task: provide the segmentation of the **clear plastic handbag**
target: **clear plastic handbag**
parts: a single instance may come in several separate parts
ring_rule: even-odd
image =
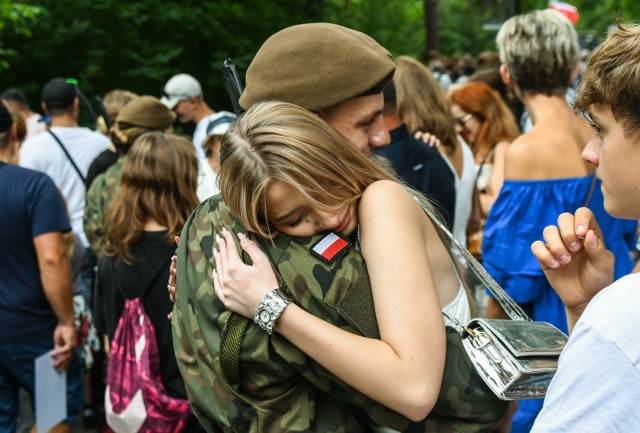
[[[553,376],[557,370],[558,358],[568,339],[567,335],[547,322],[532,321],[520,307],[497,283],[467,249],[460,244],[426,204],[416,198],[423,209],[439,229],[440,235],[448,249],[462,283],[470,290],[480,283],[490,291],[511,319],[492,319],[474,318],[467,324],[459,323],[455,318],[447,317],[462,328],[461,338],[465,349],[477,372],[497,397],[506,400],[514,400],[543,398]]]

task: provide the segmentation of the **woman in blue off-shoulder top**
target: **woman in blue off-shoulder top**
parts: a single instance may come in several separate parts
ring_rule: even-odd
[[[594,180],[593,169],[580,156],[591,136],[588,124],[576,116],[564,96],[577,71],[579,48],[577,34],[572,24],[563,16],[552,10],[543,10],[516,16],[505,22],[498,33],[497,42],[502,63],[501,72],[504,82],[513,88],[532,118],[534,128],[511,143],[505,155],[505,182],[487,218],[483,242],[483,261],[488,271],[516,302],[520,303],[534,320],[546,321],[567,332],[564,305],[548,283],[530,249],[531,242],[541,239],[544,227],[555,223],[560,212],[573,212],[587,202],[600,222],[607,247],[616,253],[616,278],[630,271],[632,266],[624,236],[631,223],[615,220],[604,212],[600,182]],[[522,400],[513,420],[512,433],[528,433],[542,405],[542,400]],[[497,303],[491,298],[486,310],[489,317],[500,317],[503,313]]]

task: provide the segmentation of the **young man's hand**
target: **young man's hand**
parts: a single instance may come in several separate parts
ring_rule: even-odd
[[[575,214],[565,213],[558,216],[558,226],[547,226],[543,231],[544,242],[538,241],[534,242],[531,247],[533,253],[539,262],[550,284],[557,293],[567,308],[569,327],[571,329],[590,300],[601,290],[612,283],[615,263],[615,257],[605,246],[601,230],[592,212],[587,208],[579,208]]]

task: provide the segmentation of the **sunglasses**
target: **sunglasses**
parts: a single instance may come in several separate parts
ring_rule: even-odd
[[[456,117],[455,120],[459,126],[464,127],[469,120],[475,116],[471,113],[469,113],[461,117]]]

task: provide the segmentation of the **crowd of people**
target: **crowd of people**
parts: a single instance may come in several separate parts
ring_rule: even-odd
[[[595,431],[631,431],[639,419],[631,405],[640,394],[638,355],[633,342],[635,296],[633,270],[639,213],[634,207],[638,134],[640,27],[621,23],[583,65],[576,30],[566,18],[551,9],[511,17],[497,34],[497,49],[448,67],[443,56],[433,52],[425,62],[405,55],[394,57],[368,35],[335,24],[317,23],[290,26],[267,38],[248,68],[240,115],[212,110],[197,79],[183,72],[168,79],[161,95],[137,95],[134,89],[113,89],[103,96],[104,109],[93,130],[77,123],[81,108],[76,80],[53,78],[42,87],[41,114],[33,112],[22,90],[12,87],[0,93],[0,224],[0,299],[0,404],[0,433],[17,431],[20,391],[35,405],[34,359],[50,351],[54,368],[66,372],[67,417],[50,432],[69,432],[81,417],[84,427],[116,432],[159,431],[159,426],[187,432],[515,432]],[[480,379],[462,347],[459,327],[480,313],[489,318],[507,318],[498,301],[471,290],[455,264],[456,255],[444,240],[441,225],[477,257],[489,273],[533,320],[548,322],[571,335],[546,400],[500,401]],[[122,364],[128,312],[134,299],[141,305],[139,327],[148,319],[154,344],[137,339],[133,344],[142,379],[154,384],[153,390],[112,385],[115,367]],[[173,133],[174,122],[196,124],[192,138]],[[603,388],[592,372],[618,380]]]

